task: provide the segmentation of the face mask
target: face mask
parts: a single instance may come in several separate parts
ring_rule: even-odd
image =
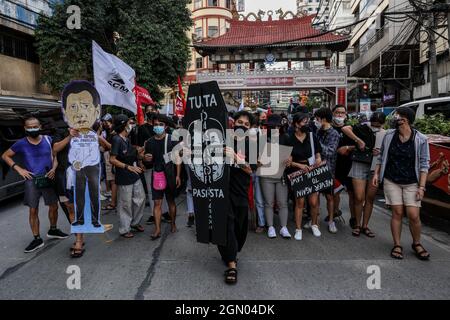
[[[239,130],[242,130],[244,133],[248,131],[248,129],[244,126],[235,126],[234,128],[235,132]]]
[[[40,133],[40,129],[26,129],[26,135],[32,138],[36,138],[39,137]]]
[[[377,133],[381,131],[381,129],[380,128],[372,127],[371,128],[373,133]]]
[[[345,124],[345,122],[346,118],[338,117],[334,117],[333,120],[336,125],[341,126]]]
[[[321,129],[322,127],[322,125],[319,121],[315,120],[314,119],[314,123],[317,128],[317,129]]]
[[[125,129],[128,134],[132,131],[132,126],[131,125],[127,125]]]
[[[156,135],[162,135],[165,131],[164,126],[155,126],[153,129]]]

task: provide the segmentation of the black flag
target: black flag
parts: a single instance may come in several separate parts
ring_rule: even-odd
[[[191,136],[190,147],[192,151],[191,162],[189,166],[192,183],[192,190],[196,215],[197,241],[201,243],[212,243],[218,245],[227,245],[227,216],[229,209],[229,166],[225,163],[223,151],[226,143],[226,132],[228,121],[228,112],[217,82],[190,85],[187,101],[186,114],[183,120],[184,128],[188,130]]]

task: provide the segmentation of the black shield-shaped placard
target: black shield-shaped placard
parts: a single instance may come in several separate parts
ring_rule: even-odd
[[[228,121],[228,112],[217,82],[190,85],[187,101],[186,114],[183,120],[184,128],[188,130],[191,136],[190,147],[192,152],[191,161],[189,165],[196,217],[197,241],[201,243],[212,243],[218,245],[226,245],[227,239],[227,215],[229,211],[229,168],[223,158],[223,150],[226,143],[226,132]]]

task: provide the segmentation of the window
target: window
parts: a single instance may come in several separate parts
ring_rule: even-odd
[[[308,7],[308,11],[312,11],[312,10],[311,6],[309,9]]]
[[[443,114],[446,118],[446,119],[450,119],[450,101],[445,101],[443,102],[432,103],[426,104],[424,106],[424,111],[425,115],[434,115],[439,113]]]
[[[197,38],[202,38],[203,36],[203,34],[202,27],[199,27],[195,28],[195,34]]]
[[[218,0],[208,0],[208,6],[211,7],[217,7],[218,5]]]
[[[226,8],[231,10],[232,8],[232,4],[231,0],[226,0]]]
[[[20,37],[12,36],[0,33],[0,54],[1,54],[28,61],[35,63],[38,63],[39,60],[34,45],[33,40],[25,37]]]
[[[196,61],[196,69],[202,69],[203,67],[203,58],[201,57],[199,58],[197,58]]]
[[[203,6],[202,5],[203,0],[195,0],[194,3],[194,9],[199,9]]]
[[[218,26],[209,26],[208,29],[208,37],[213,37],[217,35],[219,31]]]

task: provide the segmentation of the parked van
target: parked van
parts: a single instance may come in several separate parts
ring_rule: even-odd
[[[408,107],[412,109],[416,112],[416,119],[422,119],[426,115],[432,115],[436,114],[441,113],[448,119],[450,119],[450,97],[443,97],[439,98],[419,100],[402,105],[400,107]],[[395,113],[394,109],[391,114],[391,117]]]
[[[25,136],[23,125],[23,118],[30,115],[36,116],[41,122],[44,134],[49,135],[53,135],[56,129],[67,127],[63,119],[61,108],[59,103],[50,101],[3,96],[0,96],[0,155],[10,148],[14,143]],[[0,201],[19,194],[23,192],[24,188],[24,181],[15,171],[10,169],[0,157]],[[18,156],[15,161],[21,165],[22,161]]]

